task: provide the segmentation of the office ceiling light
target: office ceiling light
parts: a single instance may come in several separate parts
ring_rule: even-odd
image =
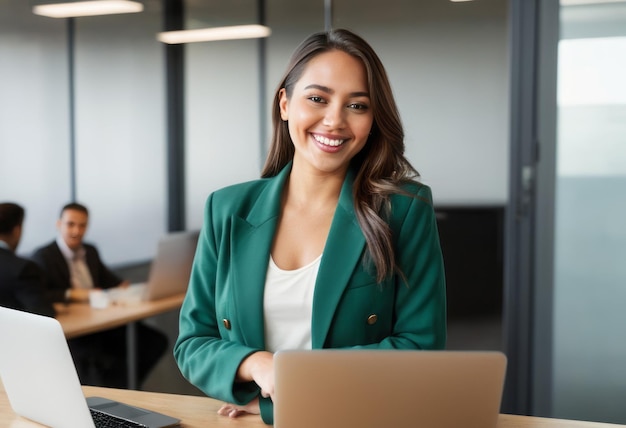
[[[172,44],[177,44],[199,42],[238,39],[261,38],[268,37],[271,33],[271,28],[260,25],[241,25],[239,26],[216,27],[212,28],[185,30],[161,32],[157,34],[157,39],[163,43]]]
[[[39,15],[55,18],[61,18],[102,15],[114,14],[135,13],[143,11],[143,4],[137,1],[123,0],[89,0],[87,1],[73,1],[42,4],[33,6],[33,13]]]

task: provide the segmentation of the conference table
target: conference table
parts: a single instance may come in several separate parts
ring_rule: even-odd
[[[256,415],[247,415],[236,419],[220,416],[216,413],[223,402],[206,397],[160,393],[142,391],[83,386],[84,396],[99,396],[123,402],[127,404],[154,410],[181,419],[181,428],[256,428],[267,427]],[[501,414],[498,420],[497,428],[609,428],[626,427],[626,425],[619,425],[602,423]],[[15,414],[10,406],[3,387],[0,380],[0,428],[34,428],[42,426]]]
[[[126,336],[127,347],[128,389],[137,389],[137,372],[136,365],[137,357],[136,322],[144,319],[170,311],[179,309],[185,297],[185,292],[175,295],[151,301],[135,301],[125,304],[113,304],[101,309],[91,307],[89,303],[64,303],[54,304],[57,314],[56,318],[60,323],[67,339],[75,338],[89,334],[127,325]]]

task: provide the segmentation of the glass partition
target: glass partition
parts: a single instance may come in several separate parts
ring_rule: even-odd
[[[144,13],[76,18],[75,70],[76,128],[76,198],[90,208],[90,225],[86,239],[97,244],[105,262],[112,264],[124,264],[151,259],[156,252],[157,241],[166,230],[166,203],[165,88],[163,46],[154,38],[161,25],[161,8],[147,7]]]
[[[261,145],[259,133],[261,115],[259,111],[259,62],[258,39],[249,39],[194,43],[185,46],[185,142],[186,222],[188,230],[201,228],[204,204],[209,193],[227,185],[260,177],[261,164]],[[186,7],[186,28],[201,28],[230,25],[252,24],[257,23],[257,8],[255,0],[233,1],[222,0],[209,2],[187,2]]]
[[[626,300],[626,199],[623,195],[626,187],[626,54],[626,2],[619,3],[561,7],[561,37],[558,60],[558,121],[555,222],[554,275],[553,413],[556,417],[626,423],[626,409],[622,403],[626,393],[626,342],[625,338],[626,314],[623,307]]]

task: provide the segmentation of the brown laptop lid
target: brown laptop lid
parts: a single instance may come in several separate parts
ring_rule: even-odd
[[[275,371],[276,375],[274,416],[275,428],[344,428],[348,427],[371,428],[391,427],[458,428],[495,428],[499,412],[507,359],[501,352],[456,351],[316,350],[312,351],[283,351],[275,355]]]

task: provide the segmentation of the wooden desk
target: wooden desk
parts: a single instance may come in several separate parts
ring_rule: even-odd
[[[93,309],[88,303],[54,304],[57,311],[57,320],[61,323],[65,336],[69,339],[121,326],[172,310],[178,309],[184,300],[185,292],[177,295],[153,301],[140,302],[129,305],[112,305],[104,309]]]
[[[190,396],[104,388],[83,386],[83,390],[86,396],[99,396],[123,402],[128,404],[155,410],[181,419],[183,428],[226,428],[230,427],[247,428],[268,428],[257,416],[246,416],[232,420],[226,417],[219,416],[216,412],[221,405],[220,401],[204,397]],[[498,428],[609,428],[626,427],[626,425],[619,425],[589,422],[508,415],[503,414],[499,416]],[[1,382],[0,383],[0,428],[31,428],[42,427],[40,425],[17,416],[12,410],[9,404]]]
[[[127,345],[128,389],[137,389],[136,351],[136,329],[135,322],[156,315],[180,308],[186,293],[182,293],[154,301],[139,302],[127,305],[114,304],[104,309],[94,309],[87,303],[54,304],[57,311],[56,319],[60,322],[66,337],[69,339],[122,326],[127,325],[127,335],[126,339]]]

